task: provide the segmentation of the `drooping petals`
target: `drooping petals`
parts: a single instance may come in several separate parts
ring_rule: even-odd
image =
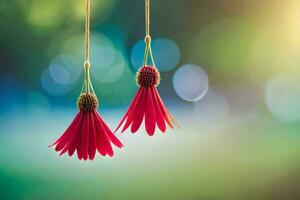
[[[103,121],[103,120],[100,115],[98,115],[96,116],[100,119],[99,120],[103,122],[102,125],[103,129],[105,132],[109,140],[116,146],[120,148],[124,147],[123,146],[123,145],[113,133],[109,128]]]
[[[172,121],[179,129],[180,127],[176,120],[175,119],[170,113],[164,104],[156,88],[155,89],[155,93],[158,100],[158,103],[160,107],[163,114],[164,118],[168,124],[171,128],[174,128],[173,124],[172,126]]]
[[[78,114],[79,118],[79,120],[80,121],[76,122],[76,127],[75,127],[73,131],[72,129],[72,134],[70,134],[69,138],[71,139],[67,140],[66,139],[67,143],[64,148],[61,152],[60,155],[62,155],[66,152],[67,152],[71,145],[73,140],[74,140],[74,138],[78,136],[76,134],[77,130],[81,129],[80,128],[82,123],[81,122],[82,117],[83,119],[83,115],[80,111]],[[60,151],[59,149],[55,151]]]
[[[145,113],[145,109],[142,108],[145,106],[146,97],[147,93],[146,94],[146,89],[141,87],[141,88],[138,89],[142,91],[142,95],[141,95],[137,104],[137,106],[135,110],[135,115],[134,113],[135,118],[134,119],[131,128],[131,132],[135,134],[140,127],[142,123]]]
[[[90,135],[89,138],[90,136],[89,145],[89,159],[92,160],[94,159],[96,152],[96,135],[95,126],[93,118],[93,114],[91,113],[89,113],[90,117],[90,132],[89,130]]]
[[[173,123],[179,127],[175,119],[170,113],[165,106],[158,92],[156,87],[160,82],[160,74],[156,67],[150,66],[145,66],[140,68],[137,74],[136,78],[139,88],[137,93],[128,110],[116,129],[116,131],[124,125],[121,132],[123,132],[131,126],[131,132],[133,133],[137,132],[141,125],[144,120],[145,124],[145,129],[149,136],[153,136],[155,132],[157,126],[162,132],[166,132],[166,122],[171,128],[175,128],[174,127]]]
[[[166,125],[161,109],[160,109],[156,95],[156,88],[152,87],[151,90],[154,102],[155,116],[158,128],[164,133],[166,130]]]
[[[147,98],[146,107],[145,118],[145,122],[146,130],[149,135],[149,136],[153,136],[155,130],[156,122],[155,115],[155,111],[153,103],[153,99],[151,89],[151,87],[148,87],[146,88],[147,92]]]
[[[78,124],[78,120],[79,121],[81,116],[80,113],[78,113],[75,118],[65,132],[58,140],[48,147],[51,147],[57,144],[56,149],[58,151],[62,149],[67,143],[68,140],[67,139],[73,132],[75,128]],[[61,145],[57,145],[58,144],[59,143]]]
[[[93,160],[95,156],[97,150],[103,156],[107,155],[112,156],[114,155],[113,149],[111,143],[117,147],[122,149],[123,145],[112,132],[105,123],[99,114],[96,110],[98,102],[95,95],[89,94],[82,94],[78,101],[79,112],[69,127],[61,137],[51,146],[55,146],[55,150],[59,152],[61,156],[68,151],[69,156],[72,156],[76,150],[78,159],[82,160]]]
[[[140,90],[138,90],[138,92],[136,96],[137,98],[136,97],[136,102],[134,106],[132,107],[131,111],[128,112],[127,120],[126,121],[125,125],[122,130],[122,133],[129,127],[136,118],[136,116],[138,112],[139,111],[141,106],[144,106],[141,103],[141,99],[144,99],[144,95],[146,94],[144,90],[142,89]]]
[[[136,105],[139,100],[138,100],[141,94],[141,90],[138,90],[138,91],[133,100],[128,110],[122,119],[115,131],[115,132],[120,128],[124,121],[128,118],[129,112],[129,111],[134,109]]]
[[[93,113],[94,119],[96,123],[96,129],[99,134],[99,139],[100,145],[98,147],[99,154],[101,151],[105,155],[113,156],[113,152],[112,147],[108,138],[102,126],[102,123],[97,116],[97,113]],[[99,148],[103,148],[103,150],[100,150]]]
[[[84,160],[87,160],[88,156],[88,152],[89,138],[89,125],[90,121],[89,117],[89,112],[87,112],[86,114],[85,112],[85,117],[84,119],[82,132],[81,134],[82,138],[81,143],[79,147],[80,151],[81,151],[81,155]]]
[[[163,103],[156,89],[154,92],[156,97],[158,101],[158,105],[162,113],[164,118],[168,125],[172,128],[174,128],[174,127],[171,122],[167,112],[164,105],[163,104]]]

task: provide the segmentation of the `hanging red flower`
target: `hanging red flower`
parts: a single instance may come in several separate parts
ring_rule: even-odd
[[[92,84],[90,80],[89,72],[90,66],[89,58],[90,36],[89,28],[90,16],[90,0],[86,0],[86,36],[85,59],[85,79],[82,90],[77,102],[79,112],[73,121],[68,128],[60,138],[53,144],[49,147],[55,146],[55,151],[60,152],[60,156],[68,152],[68,156],[72,156],[76,150],[77,151],[77,155],[80,160],[86,160],[88,159],[93,160],[95,156],[97,151],[103,156],[107,155],[111,157],[115,154],[113,153],[112,144],[120,148],[124,147],[121,142],[120,142],[108,127],[103,120],[97,111],[98,105],[98,99],[94,91]]]
[[[89,93],[82,93],[78,99],[78,104],[79,112],[71,124],[61,137],[51,146],[55,146],[55,151],[60,152],[60,156],[67,152],[69,156],[72,156],[77,149],[77,155],[80,160],[86,160],[88,159],[93,160],[95,156],[97,150],[103,156],[109,155],[110,157],[114,154],[111,143],[120,148],[124,147],[121,142],[120,142],[108,127],[103,120],[97,111],[98,104],[98,100],[95,94]]]
[[[136,81],[139,87],[138,91],[133,100],[128,110],[123,118],[119,124],[115,132],[119,130],[121,126],[125,123],[125,124],[122,130],[122,133],[131,126],[131,132],[134,133],[139,129],[144,119],[145,125],[146,131],[149,136],[153,136],[155,132],[156,126],[163,132],[167,131],[166,130],[166,122],[171,128],[175,128],[173,124],[179,126],[174,117],[170,113],[167,109],[162,100],[156,88],[160,82],[160,73],[156,67],[153,57],[151,45],[150,26],[150,0],[145,0],[145,19],[146,25],[145,50],[143,66],[138,70],[136,77]],[[148,58],[149,54],[152,62],[152,66],[147,66]]]
[[[160,82],[160,74],[155,66],[144,66],[139,69],[136,77],[136,81],[139,87],[138,91],[133,100],[129,108],[116,130],[117,131],[125,122],[125,124],[122,130],[122,133],[131,126],[131,132],[134,133],[139,129],[144,119],[145,122],[145,127],[147,132],[149,136],[153,136],[155,132],[156,125],[162,132],[166,132],[166,123],[172,128],[174,128],[173,124],[176,124],[178,126],[177,122],[167,109],[162,100],[157,90],[157,86]]]

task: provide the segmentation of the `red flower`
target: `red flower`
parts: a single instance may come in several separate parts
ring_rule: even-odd
[[[61,137],[53,144],[50,146],[55,146],[55,151],[60,152],[60,156],[67,152],[69,156],[72,156],[76,150],[79,160],[86,160],[88,159],[93,160],[95,156],[97,150],[103,156],[109,155],[111,158],[114,154],[111,143],[120,148],[124,147],[121,142],[120,142],[108,127],[103,120],[97,111],[98,104],[98,100],[95,94],[87,93],[89,94],[82,93],[78,99],[78,104],[79,112],[71,124]]]
[[[160,74],[156,67],[152,66],[145,66],[140,68],[137,74],[136,79],[137,83],[139,87],[138,91],[125,115],[119,124],[115,132],[124,124],[125,124],[122,130],[122,133],[131,126],[131,132],[134,133],[139,129],[142,123],[143,119],[145,119],[145,124],[146,130],[149,136],[153,136],[155,132],[156,125],[162,132],[166,132],[166,123],[172,128],[174,128],[173,123],[179,127],[175,119],[169,112],[165,106],[156,88],[156,87],[160,82]]]

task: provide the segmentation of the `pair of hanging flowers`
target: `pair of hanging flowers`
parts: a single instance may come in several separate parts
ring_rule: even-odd
[[[89,32],[90,12],[90,0],[87,0],[86,9],[87,13],[86,18],[86,37],[85,60],[85,79],[82,91],[77,101],[78,113],[70,125],[60,138],[49,147],[55,146],[55,151],[60,152],[60,156],[66,153],[72,157],[76,150],[78,159],[82,160],[94,160],[97,151],[102,157],[107,155],[111,157],[114,155],[113,149],[113,145],[119,148],[123,148],[123,145],[107,125],[97,111],[99,102],[92,85],[90,78],[89,70],[90,66],[89,57],[90,36]],[[128,110],[120,122],[115,132],[117,132],[123,125],[122,133],[130,127],[131,133],[136,133],[144,120],[146,132],[149,136],[153,136],[157,127],[164,133],[168,124],[173,129],[175,124],[179,127],[175,119],[166,108],[157,90],[160,80],[160,73],[154,63],[151,46],[151,38],[149,34],[149,0],[146,0],[146,22],[145,53],[143,66],[138,71],[136,77],[136,81],[139,88]],[[147,62],[149,54],[153,64],[148,67]]]

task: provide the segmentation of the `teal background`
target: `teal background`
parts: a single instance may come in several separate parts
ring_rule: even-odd
[[[77,112],[76,101],[83,82],[84,0],[0,0],[0,199],[151,199],[256,200],[300,200],[300,71],[299,67],[300,37],[300,2],[296,0],[277,1],[273,0],[151,0],[151,31],[155,59],[163,80],[158,88],[167,106],[181,125],[182,129],[170,130],[165,134],[158,132],[150,138],[142,128],[135,136],[127,132],[123,134],[116,133],[126,148],[115,150],[115,156],[111,158],[97,156],[93,162],[79,161],[76,157],[60,156],[48,147],[67,127]],[[135,74],[143,59],[144,15],[144,1],[132,0],[92,0],[92,39],[91,70],[93,83],[100,102],[99,111],[110,127],[114,129],[129,105],[136,91]],[[196,85],[200,79],[193,79],[195,85],[188,85],[189,77],[182,76],[182,81],[174,81],[174,73],[187,63],[203,69],[209,80],[208,92],[197,90]],[[180,96],[175,89],[182,85],[185,90],[195,89],[197,95],[203,94],[203,98],[195,100],[193,94]]]

